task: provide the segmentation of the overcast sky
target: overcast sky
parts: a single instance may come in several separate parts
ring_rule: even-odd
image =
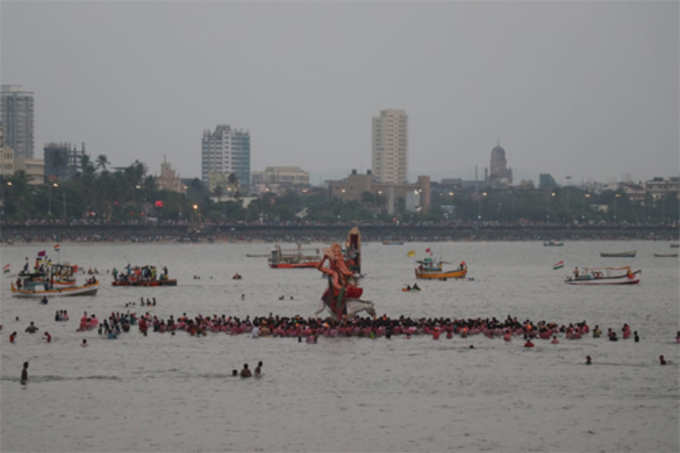
[[[516,178],[536,179],[540,172],[550,172],[557,178],[615,180],[630,174],[635,179],[679,174],[679,2],[653,3],[410,3],[285,3],[279,4],[120,2],[27,3],[2,1],[0,6],[1,80],[35,91],[36,157],[47,141],[85,142],[91,155],[106,154],[114,165],[126,165],[138,158],[157,174],[164,155],[184,177],[200,176],[200,146],[202,130],[224,123],[251,131],[251,171],[270,165],[298,165],[311,172],[313,182],[346,175],[353,167],[363,171],[371,166],[371,118],[384,108],[403,108],[409,116],[409,180],[421,174],[472,179],[477,165],[481,177],[499,137]]]

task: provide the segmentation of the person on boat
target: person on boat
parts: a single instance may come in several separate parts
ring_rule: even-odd
[[[243,368],[240,373],[240,376],[243,378],[248,378],[252,376],[252,374],[249,368],[248,367],[248,363],[244,364]]]
[[[52,338],[49,332],[45,331],[43,335],[45,337],[45,341],[48,343],[50,343]]]
[[[17,332],[15,331],[10,334],[9,339],[10,343],[15,343],[15,339],[17,335]]]
[[[406,291],[410,291],[412,289],[410,285],[407,284],[406,289],[405,287]]]
[[[20,381],[21,385],[26,385],[28,380],[28,368],[29,364],[28,362],[24,362]]]
[[[35,326],[33,321],[31,321],[29,326],[25,329],[25,332],[32,334],[38,331],[39,329]]]
[[[262,368],[263,362],[261,361],[259,361],[257,366],[255,370],[255,377],[261,377],[262,373]]]
[[[578,279],[579,275],[579,271],[578,267],[575,267],[573,271],[574,278]]]
[[[411,288],[414,290],[420,290],[419,286],[416,284],[418,283],[414,283],[413,287]]]
[[[16,283],[16,285],[17,289],[21,289],[22,287],[22,282],[20,278],[17,278]]]
[[[465,261],[461,261],[460,266],[459,264],[459,269],[460,271],[464,270],[466,265]]]

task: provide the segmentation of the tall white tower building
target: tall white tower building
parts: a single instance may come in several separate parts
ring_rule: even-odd
[[[372,171],[379,183],[388,184],[403,184],[407,182],[408,125],[408,119],[405,111],[397,109],[387,109],[381,111],[379,116],[372,118]]]
[[[206,185],[210,185],[210,179],[223,179],[233,173],[237,176],[240,186],[247,189],[250,184],[250,135],[248,131],[236,129],[232,129],[229,125],[218,125],[213,133],[209,130],[203,130],[201,159],[202,157],[201,174],[202,180]]]

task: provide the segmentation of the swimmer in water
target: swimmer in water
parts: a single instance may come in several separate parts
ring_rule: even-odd
[[[21,376],[21,381],[20,381],[22,385],[26,385],[27,384],[28,376],[28,368],[29,364],[28,362],[24,362],[22,371]]]
[[[81,347],[86,347],[88,346],[87,341],[86,339],[83,339],[81,345]]]
[[[45,337],[45,341],[48,343],[50,343],[52,338],[49,332],[45,331],[43,335]]]
[[[660,365],[664,366],[665,364],[666,366],[667,362],[664,357],[664,355],[660,355],[659,357]]]
[[[15,343],[15,339],[17,335],[17,332],[15,331],[10,334],[9,339],[10,343]]]
[[[232,370],[232,375],[233,377],[237,377],[238,375],[238,371],[235,369]]]
[[[243,378],[248,378],[252,376],[252,374],[249,368],[248,369],[248,364],[246,363],[241,371],[240,376]]]
[[[586,358],[586,362],[585,364],[587,365],[591,365],[592,363],[591,356],[587,355]]]
[[[259,361],[257,366],[255,370],[255,377],[261,377],[262,373],[262,368],[263,362],[261,361]]]

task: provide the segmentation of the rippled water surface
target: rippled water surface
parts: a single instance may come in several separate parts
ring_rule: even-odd
[[[509,343],[478,336],[434,341],[431,337],[355,338],[320,338],[318,344],[299,343],[293,338],[258,338],[213,334],[201,338],[153,333],[144,338],[135,328],[115,341],[99,338],[96,332],[76,333],[79,315],[86,311],[103,318],[112,311],[125,311],[124,303],[153,295],[159,303],[148,310],[162,318],[172,314],[313,315],[325,284],[317,270],[269,270],[265,258],[246,258],[245,253],[268,253],[272,244],[208,244],[62,245],[61,260],[103,270],[128,263],[166,265],[180,284],[174,288],[112,288],[105,273],[97,297],[51,299],[48,305],[9,297],[9,280],[4,278],[2,291],[0,405],[2,451],[505,451],[678,451],[680,345],[674,344],[679,322],[678,259],[653,257],[654,253],[671,253],[667,242],[571,242],[562,247],[545,247],[535,242],[463,242],[432,245],[434,252],[454,263],[465,260],[470,267],[469,281],[419,282],[421,293],[402,293],[401,286],[414,283],[411,249],[422,255],[430,244],[414,243],[391,247],[372,242],[364,246],[365,298],[375,301],[378,312],[390,315],[469,317],[507,315],[563,323],[583,321],[619,330],[625,321],[640,333],[641,343],[588,338],[552,345],[540,340],[534,350],[525,350],[518,338]],[[571,287],[562,280],[573,265],[614,265],[628,264],[643,270],[641,285],[629,287]],[[52,243],[0,248],[2,264],[10,263],[15,271],[40,249],[51,250]],[[245,380],[230,377],[232,369],[263,360],[264,378]],[[54,336],[50,345],[23,331],[31,320]],[[601,259],[600,251],[638,250],[636,259]],[[28,386],[22,387],[18,381],[23,361],[30,361]],[[65,324],[53,321],[56,309],[67,309],[73,319]],[[656,358],[662,353],[673,362],[661,368]],[[565,259],[566,269],[554,271],[551,264]],[[20,331],[15,345],[9,344],[8,335]],[[583,366],[584,356],[592,355],[594,366]],[[236,271],[244,276],[239,282],[230,278]],[[80,348],[81,338],[88,338],[89,348]]]

